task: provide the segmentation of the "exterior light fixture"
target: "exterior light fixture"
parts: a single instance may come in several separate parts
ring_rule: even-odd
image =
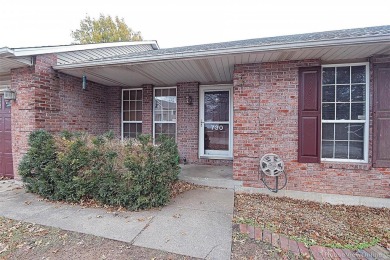
[[[3,91],[3,96],[5,100],[16,100],[16,95],[15,91],[13,91],[9,89]]]
[[[193,101],[191,96],[186,96],[186,102],[188,105],[192,105]]]
[[[87,88],[87,79],[86,75],[83,75],[82,78],[82,90],[86,90]]]

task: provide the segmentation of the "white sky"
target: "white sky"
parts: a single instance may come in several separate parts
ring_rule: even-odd
[[[178,0],[140,0],[136,1],[126,0],[59,0],[4,0],[0,5],[0,47],[23,47],[64,44],[69,44],[73,41],[69,32],[78,28],[80,20],[88,14],[92,17],[98,17],[99,13],[107,14],[124,18],[126,23],[135,30],[141,31],[145,40],[157,40],[161,48],[246,39],[291,34],[381,25],[390,25],[390,0],[353,0],[344,0],[294,0],[196,0],[192,1]]]

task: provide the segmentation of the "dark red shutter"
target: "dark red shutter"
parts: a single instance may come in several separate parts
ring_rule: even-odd
[[[378,64],[374,66],[374,82],[373,123],[373,167],[390,167],[390,96],[390,64]]]
[[[299,68],[299,84],[298,107],[298,161],[304,163],[316,163],[320,162],[321,124],[321,67],[311,67],[307,68]]]

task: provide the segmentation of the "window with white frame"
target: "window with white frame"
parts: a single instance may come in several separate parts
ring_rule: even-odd
[[[338,65],[323,66],[322,71],[322,160],[345,161],[366,161],[368,152],[368,105],[368,64],[362,64]]]
[[[122,92],[122,138],[135,138],[142,133],[142,89],[123,89]]]
[[[177,104],[176,95],[176,87],[172,88],[154,88],[154,101],[153,103],[154,107],[153,111],[154,129],[154,139],[158,138],[160,135],[164,135],[170,137],[174,139],[176,138],[176,113],[177,109],[176,104]]]

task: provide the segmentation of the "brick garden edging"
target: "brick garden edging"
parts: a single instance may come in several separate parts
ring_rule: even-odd
[[[274,233],[266,229],[264,229],[247,224],[239,224],[240,233],[247,234],[250,238],[272,244],[272,246],[280,248],[285,251],[289,251],[297,256],[301,255],[310,259],[311,255],[315,260],[336,259],[346,260],[365,259],[390,259],[390,252],[385,248],[378,246],[374,246],[361,250],[354,251],[347,249],[337,249],[320,246],[311,246],[308,248],[301,242],[292,240],[281,234]]]

